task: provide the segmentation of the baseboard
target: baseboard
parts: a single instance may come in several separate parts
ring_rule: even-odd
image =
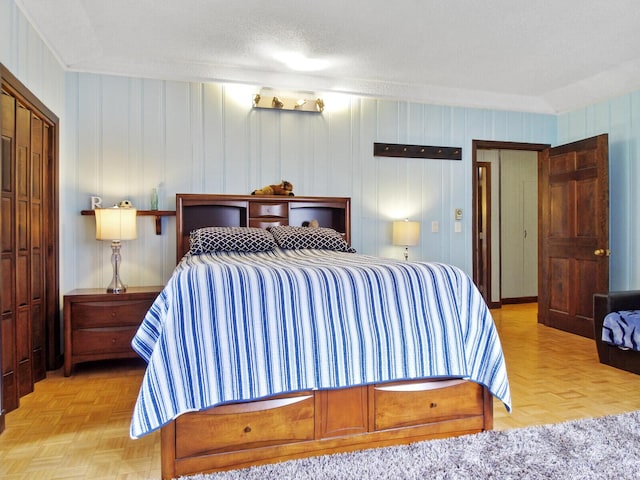
[[[501,301],[502,304],[516,304],[533,303],[537,303],[538,299],[537,295],[532,297],[528,297],[506,298],[502,298]]]
[[[5,413],[3,409],[1,412],[0,410],[0,435],[5,429]]]

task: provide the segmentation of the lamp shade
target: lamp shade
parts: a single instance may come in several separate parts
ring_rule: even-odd
[[[420,225],[419,222],[405,220],[403,221],[393,221],[393,245],[413,246],[418,244],[419,238]]]
[[[136,226],[136,220],[137,210],[133,208],[118,208],[116,207],[112,208],[95,209],[96,225],[96,240],[129,240],[136,239],[137,235]]]

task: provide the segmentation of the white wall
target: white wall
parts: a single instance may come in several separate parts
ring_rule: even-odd
[[[249,194],[253,189],[285,179],[294,183],[296,195],[352,196],[352,243],[359,252],[401,258],[403,249],[391,245],[390,221],[406,217],[423,222],[421,245],[412,249],[411,258],[452,263],[471,273],[471,140],[476,139],[554,143],[556,124],[555,116],[447,107],[352,97],[325,97],[326,109],[322,115],[293,112],[251,109],[251,100],[258,87],[157,81],[99,75],[68,73],[67,77],[68,127],[77,132],[76,143],[65,161],[76,178],[65,187],[77,211],[63,220],[71,235],[64,246],[72,255],[73,277],[65,278],[65,288],[107,285],[111,274],[108,246],[94,241],[94,219],[78,215],[80,210],[89,206],[89,196],[99,194],[108,205],[128,197],[139,208],[149,208],[151,188],[161,185],[160,208],[174,209],[176,192]],[[139,239],[123,246],[123,278],[130,285],[165,283],[175,263],[175,219],[166,220],[163,236],[155,236],[151,217],[138,219]],[[463,147],[463,161],[452,161],[373,157],[373,142],[388,142]],[[454,208],[464,208],[463,232],[454,234]],[[431,233],[430,227],[433,220],[440,222],[440,233]]]
[[[0,0],[0,62],[15,76],[24,84],[52,111],[61,119],[64,114],[64,89],[65,81],[64,72],[57,60],[12,0]]]

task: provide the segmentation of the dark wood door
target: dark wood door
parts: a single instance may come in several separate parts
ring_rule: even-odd
[[[491,231],[490,227],[491,223],[491,162],[477,162],[476,180],[477,180],[475,212],[475,233],[477,245],[477,252],[474,256],[474,272],[476,272],[476,285],[487,304],[491,306],[492,300],[491,280],[492,276],[491,265]]]
[[[31,173],[31,112],[26,108],[18,103],[16,110],[16,149],[15,156],[16,164],[14,173],[15,183],[14,199],[15,199],[16,238],[12,255],[15,259],[16,298],[11,306],[16,323],[16,336],[14,340],[17,348],[17,359],[18,390],[19,396],[23,396],[33,391],[33,382],[31,353],[32,347],[30,305],[30,235],[29,188]]]
[[[1,103],[0,129],[1,133],[0,168],[0,384],[0,425],[3,419],[2,414],[18,407],[19,398],[33,391],[34,383],[45,377],[47,368],[58,368],[60,356],[58,240],[57,163],[57,131],[58,119],[21,84],[0,65]]]
[[[19,400],[16,339],[15,296],[15,181],[13,173],[15,169],[15,145],[16,115],[17,102],[14,97],[2,92],[2,163],[0,173],[0,279],[1,284],[0,297],[0,323],[2,331],[1,363],[2,369],[2,408],[7,412],[17,408]]]
[[[609,283],[609,206],[608,167],[608,137],[607,134],[544,150],[539,155],[539,306],[539,323],[588,337],[593,338],[593,294],[597,292],[607,292]]]

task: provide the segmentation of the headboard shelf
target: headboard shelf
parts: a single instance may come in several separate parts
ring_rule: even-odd
[[[280,225],[291,225],[300,226],[312,220],[318,220],[319,226],[332,228],[342,233],[346,241],[350,244],[350,197],[312,197],[200,194],[176,194],[176,232],[177,262],[189,251],[189,235],[194,229],[210,226],[250,226],[264,228]]]

